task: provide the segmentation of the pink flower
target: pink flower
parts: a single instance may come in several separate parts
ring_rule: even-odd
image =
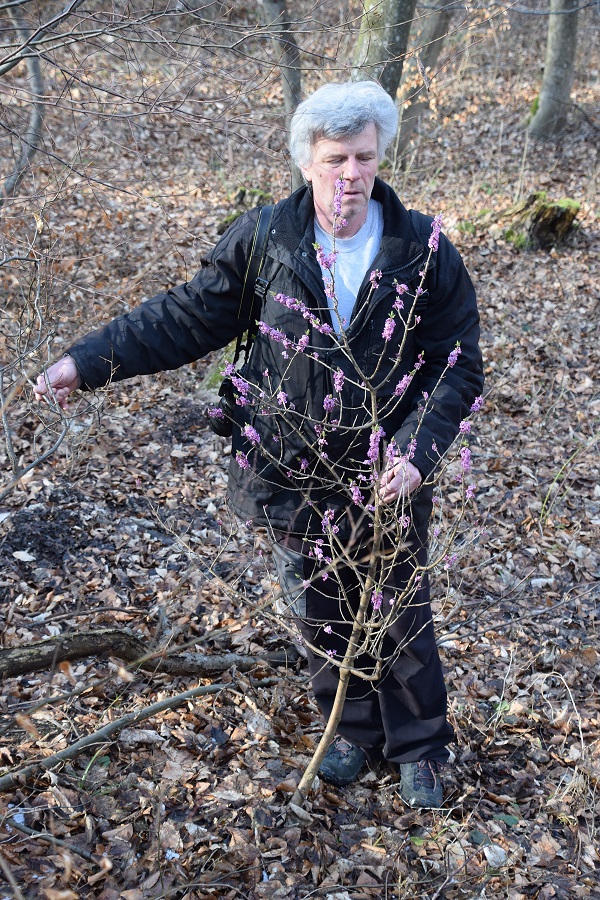
[[[374,590],[371,597],[371,602],[374,610],[378,610],[381,608],[383,597],[383,592]]]
[[[398,383],[394,391],[394,396],[402,397],[406,391],[410,384],[413,376],[410,374],[406,374]]]
[[[338,255],[337,251],[333,251],[329,254],[324,251],[321,245],[315,244],[317,259],[322,269],[331,270],[334,268]]]
[[[482,396],[478,396],[473,403],[471,407],[471,412],[479,412],[484,404],[484,400]]]
[[[248,424],[243,427],[242,434],[253,444],[259,444],[261,439],[259,433],[250,425]]]
[[[351,488],[352,499],[354,504],[360,505],[364,502],[364,498],[362,493],[356,485]]]
[[[333,202],[333,211],[335,216],[341,216],[341,209],[343,197],[345,190],[345,180],[341,178],[336,181]]]
[[[250,469],[250,464],[246,455],[246,454],[238,450],[236,453],[236,461],[241,469]]]
[[[379,285],[379,281],[382,276],[382,270],[373,270],[370,274],[369,279],[371,283],[372,289],[377,289]]]
[[[428,242],[428,247],[434,252],[438,250],[440,236],[442,225],[442,215],[441,214],[434,216],[431,229],[431,235]]]
[[[471,450],[467,447],[463,447],[460,452],[461,462],[461,468],[465,471],[469,471],[471,468]]]
[[[372,432],[369,441],[369,449],[367,453],[367,460],[364,462],[369,462],[375,464],[379,456],[379,448],[380,440],[385,436],[385,432],[381,426],[377,426]]]
[[[382,334],[383,338],[386,342],[390,340],[394,332],[395,324],[393,317],[387,317]]]
[[[458,344],[453,351],[449,354],[448,359],[448,367],[452,368],[456,363],[460,354],[461,354],[461,349]]]

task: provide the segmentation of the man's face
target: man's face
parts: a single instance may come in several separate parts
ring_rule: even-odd
[[[345,187],[341,212],[348,225],[337,233],[339,237],[353,237],[366,221],[368,205],[378,167],[377,131],[374,123],[369,123],[363,131],[354,136],[335,139],[321,138],[312,145],[312,162],[301,170],[305,178],[312,183],[315,209],[318,222],[324,230],[330,231],[333,223],[333,203],[336,181],[343,178]]]

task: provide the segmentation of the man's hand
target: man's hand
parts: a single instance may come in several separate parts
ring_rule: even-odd
[[[37,399],[41,401],[45,398],[54,397],[62,409],[66,409],[66,402],[69,394],[80,386],[80,377],[73,358],[67,355],[47,369],[45,373],[39,374],[34,391]]]
[[[421,472],[410,462],[401,458],[395,458],[381,474],[379,492],[381,499],[384,503],[391,503],[403,495],[407,497],[419,487],[422,481]]]

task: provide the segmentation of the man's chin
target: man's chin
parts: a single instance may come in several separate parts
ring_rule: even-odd
[[[361,214],[366,209],[366,203],[363,195],[356,195],[343,199],[348,202],[343,202],[341,211],[343,217],[349,220]]]

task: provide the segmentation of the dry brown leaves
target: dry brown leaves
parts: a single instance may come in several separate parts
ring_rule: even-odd
[[[598,235],[594,231],[594,133],[578,118],[558,146],[530,146],[518,121],[535,95],[537,73],[527,68],[531,36],[511,31],[456,55],[436,99],[437,118],[425,128],[405,169],[389,175],[408,202],[433,214],[441,210],[479,289],[489,394],[474,448],[480,514],[488,536],[462,550],[460,568],[437,587],[440,629],[456,742],[446,810],[434,815],[406,812],[394,789],[395,775],[380,765],[343,792],[319,783],[305,811],[290,814],[287,803],[322,729],[302,667],[278,672],[279,685],[260,685],[273,672],[230,673],[226,691],[165,714],[0,797],[0,867],[10,891],[49,900],[236,897],[422,898],[499,897],[547,900],[597,896],[598,754],[600,652],[598,642],[600,483],[598,464]],[[223,547],[230,520],[223,501],[228,447],[207,431],[197,387],[203,366],[115,388],[73,455],[62,454],[23,481],[2,512],[3,647],[15,646],[71,630],[123,624],[150,646],[257,653],[285,644],[286,636],[264,609],[273,586],[263,541],[242,529]],[[230,207],[237,178],[280,195],[282,188],[268,155],[236,156],[221,134],[211,143],[182,133],[163,145],[164,133],[139,138],[135,151],[118,136],[105,164],[130,170],[147,153],[164,196],[159,204],[148,185],[146,206],[122,193],[95,206],[84,184],[74,194],[54,281],[74,310],[59,332],[65,342],[96,316],[105,317],[191,271]],[[120,715],[193,686],[193,679],[141,675],[110,659],[91,659],[1,684],[0,762],[7,770],[50,755]],[[477,225],[479,215],[538,187],[582,201],[581,229],[563,248],[525,253],[493,240]],[[21,412],[20,451],[26,455],[39,425],[34,413]],[[198,188],[196,172],[209,171],[215,154],[235,165]],[[255,129],[265,131],[279,98],[271,94],[256,112]],[[590,104],[592,87],[581,74],[578,103]],[[222,582],[235,584],[247,601],[235,601]],[[216,575],[206,571],[217,553]]]

